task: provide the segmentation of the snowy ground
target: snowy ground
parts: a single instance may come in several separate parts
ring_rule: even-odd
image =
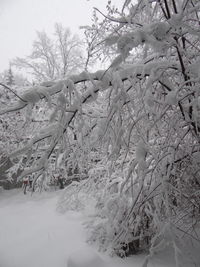
[[[13,190],[0,193],[0,267],[66,267],[68,258],[75,251],[83,249],[89,246],[85,242],[85,232],[82,224],[84,217],[81,213],[75,212],[68,212],[64,214],[60,214],[55,210],[60,191],[39,194],[39,192],[31,196],[31,194],[23,195],[22,190]],[[104,267],[140,267],[144,259],[144,256],[134,256],[127,259],[111,258],[105,255],[100,255],[103,259]],[[167,253],[160,258],[158,258],[147,267],[170,267],[175,266],[172,260],[166,263]],[[84,253],[79,253],[80,257],[85,257]],[[97,267],[95,266],[87,266],[90,267]]]

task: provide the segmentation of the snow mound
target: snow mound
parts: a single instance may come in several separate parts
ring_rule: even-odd
[[[89,248],[82,248],[72,253],[69,257],[67,263],[67,267],[105,267],[106,265],[103,259],[93,250]]]

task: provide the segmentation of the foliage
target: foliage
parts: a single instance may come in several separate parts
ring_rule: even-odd
[[[149,249],[151,255],[161,248],[163,243],[172,244],[176,253],[178,249],[178,237],[173,233],[178,232],[197,239],[194,229],[200,218],[199,194],[200,190],[199,161],[199,108],[200,57],[199,44],[200,40],[199,25],[200,5],[198,1],[188,0],[160,0],[154,1],[138,0],[135,4],[130,1],[125,1],[122,12],[113,8],[109,1],[111,13],[104,15],[100,24],[106,26],[106,31],[103,36],[98,23],[93,27],[100,33],[98,37],[106,47],[112,62],[108,68],[94,73],[83,72],[60,81],[45,83],[30,89],[15,105],[1,110],[0,115],[34,105],[45,97],[51,105],[51,96],[59,95],[47,127],[39,131],[28,143],[12,153],[9,157],[16,157],[31,152],[35,155],[40,151],[41,155],[31,168],[26,168],[20,178],[33,172],[40,175],[47,170],[53,154],[63,154],[63,166],[67,166],[69,157],[73,157],[78,165],[89,173],[88,186],[92,186],[91,194],[98,188],[96,212],[89,224],[91,232],[90,241],[97,242],[102,249],[123,256]]]

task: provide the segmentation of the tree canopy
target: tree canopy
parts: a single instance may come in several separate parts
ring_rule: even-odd
[[[19,69],[24,70],[32,75],[35,82],[40,83],[44,81],[59,79],[63,78],[72,73],[80,71],[84,66],[84,56],[82,50],[83,45],[77,35],[72,35],[69,29],[61,25],[63,24],[55,23],[54,37],[50,37],[45,31],[38,31],[36,39],[33,43],[32,52],[30,55],[25,58],[17,58],[12,61],[12,65],[13,65]]]

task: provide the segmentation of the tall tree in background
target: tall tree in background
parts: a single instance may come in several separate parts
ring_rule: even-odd
[[[17,68],[22,69],[30,73],[34,77],[35,81],[39,82],[58,79],[61,79],[75,72],[76,73],[81,70],[84,66],[84,62],[82,50],[82,45],[80,40],[76,35],[72,35],[69,29],[64,27],[60,24],[56,24],[55,27],[54,38],[49,37],[46,32],[37,32],[37,39],[34,41],[31,55],[24,58],[17,58],[11,63],[17,67]]]
[[[34,87],[21,96],[22,100],[0,111],[1,115],[33,105],[45,98],[51,103],[51,96],[59,95],[47,127],[42,128],[29,142],[20,145],[18,150],[9,155],[12,159],[31,153],[35,155],[42,150],[42,156],[29,168],[25,168],[20,178],[33,172],[39,177],[47,170],[54,152],[68,160],[69,151],[79,162],[89,162],[89,177],[88,184],[81,184],[81,189],[85,188],[95,197],[97,202],[95,215],[88,226],[91,231],[90,241],[97,242],[100,248],[122,256],[148,249],[150,254],[145,263],[146,267],[151,256],[157,251],[164,248],[168,245],[174,248],[177,266],[181,266],[181,258],[179,252],[189,250],[179,238],[182,234],[188,239],[193,238],[193,243],[198,241],[195,228],[199,221],[200,211],[199,201],[200,183],[199,169],[200,163],[199,133],[200,129],[200,95],[199,91],[200,81],[200,49],[199,19],[200,7],[199,1],[189,0],[144,0],[132,1],[125,1],[121,11],[113,7],[110,1],[107,7],[108,15],[96,10],[104,19],[96,23],[96,34],[100,28],[105,27],[104,35],[99,31],[97,46],[104,43],[105,48],[112,58],[112,62],[108,68],[94,73],[83,72],[79,74],[69,76],[65,79]],[[91,32],[90,26],[86,29]],[[97,160],[93,159],[96,154]]]
[[[6,84],[9,86],[13,86],[15,82],[14,80],[14,76],[12,71],[11,66],[10,66],[6,74],[5,80],[6,78]]]

